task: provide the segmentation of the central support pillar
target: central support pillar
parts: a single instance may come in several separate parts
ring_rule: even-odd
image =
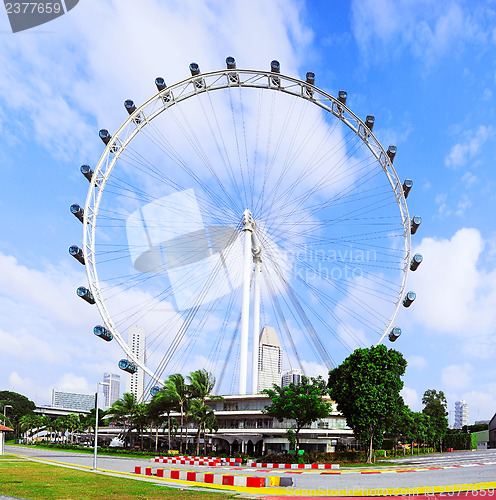
[[[255,263],[254,288],[254,301],[253,306],[254,310],[253,315],[252,356],[252,394],[257,394],[258,392],[259,348],[260,322],[260,289],[261,267],[260,247],[253,246],[252,250]]]
[[[252,250],[251,235],[253,231],[253,220],[250,210],[245,210],[243,216],[244,247],[243,264],[243,280],[242,303],[241,326],[240,358],[239,375],[239,389],[238,391],[240,395],[245,395],[247,390],[247,370],[248,348],[249,315],[250,295],[250,281],[252,265]]]

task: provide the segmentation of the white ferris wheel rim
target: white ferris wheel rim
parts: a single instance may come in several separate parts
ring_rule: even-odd
[[[410,218],[402,184],[385,150],[372,132],[360,118],[336,98],[315,86],[296,78],[279,73],[275,74],[269,71],[247,70],[237,68],[214,71],[193,76],[165,88],[138,107],[122,124],[107,144],[93,172],[84,207],[83,228],[83,252],[89,287],[105,326],[111,333],[128,358],[160,385],[162,380],[140,360],[133,353],[117,329],[107,308],[101,292],[95,255],[95,235],[100,205],[105,186],[118,159],[140,130],[169,108],[187,99],[206,92],[234,87],[279,91],[310,102],[336,117],[359,137],[380,164],[392,190],[395,195],[401,218],[404,232],[404,259],[402,273],[402,280],[394,309],[388,324],[377,344],[381,343],[392,327],[401,303],[407,282],[411,252]],[[194,84],[200,79],[204,83],[200,86]],[[278,85],[274,84],[273,77],[278,79]]]

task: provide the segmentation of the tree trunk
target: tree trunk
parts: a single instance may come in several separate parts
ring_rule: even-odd
[[[171,446],[171,425],[170,414],[168,414],[168,452],[170,452]]]
[[[183,420],[184,422],[183,415],[183,406],[181,403],[181,424],[180,443],[180,453],[182,456],[183,448]]]
[[[158,450],[158,440],[159,428],[158,423],[156,427],[156,431],[155,448],[156,453]]]
[[[300,428],[298,427],[297,426],[295,434],[296,446],[296,457],[298,460],[299,454],[300,445],[299,438],[299,434]]]
[[[201,429],[201,422],[199,422],[198,425],[197,442],[196,451],[196,455],[199,456],[200,452],[200,447]]]
[[[372,459],[373,441],[373,433],[371,433],[367,449],[367,458],[366,463],[369,464],[373,464]]]

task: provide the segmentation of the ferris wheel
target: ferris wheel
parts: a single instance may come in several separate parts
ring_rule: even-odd
[[[339,91],[337,99],[316,87],[314,73],[307,73],[305,81],[281,74],[279,61],[272,61],[268,71],[238,69],[233,57],[226,58],[226,69],[201,74],[198,64],[190,64],[191,77],[168,87],[162,77],[156,79],[157,94],[140,106],[126,99],[127,118],[115,133],[99,130],[105,149],[95,168],[83,164],[81,171],[90,183],[84,207],[72,204],[71,211],[83,224],[83,247],[73,246],[68,250],[86,269],[89,285],[78,287],[77,295],[98,308],[104,324],[95,326],[93,333],[105,341],[116,341],[127,356],[118,365],[127,372],[145,371],[150,387],[160,383],[164,375],[195,366],[207,368],[232,389],[237,381],[239,394],[245,394],[250,373],[252,393],[257,392],[258,340],[262,326],[274,327],[281,342],[286,368],[297,367],[310,375],[316,365],[331,369],[355,348],[398,338],[402,330],[393,323],[400,306],[410,307],[416,294],[406,289],[408,272],[416,270],[423,256],[411,256],[411,238],[422,220],[417,216],[410,218],[406,202],[413,181],[399,179],[393,167],[397,147],[383,148],[373,134],[374,116],[361,120],[347,106],[347,92]],[[146,330],[146,357],[138,357],[125,337],[133,326]]]

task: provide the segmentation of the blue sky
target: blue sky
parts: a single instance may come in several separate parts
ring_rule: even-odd
[[[0,12],[0,135],[1,139],[0,254],[0,358],[4,369],[3,388],[26,394],[40,404],[50,402],[51,388],[91,393],[104,371],[113,371],[121,353],[117,345],[104,345],[90,333],[93,325],[100,322],[97,311],[76,297],[73,290],[87,280],[80,265],[67,254],[68,246],[81,243],[81,226],[67,210],[73,202],[83,203],[88,185],[78,170],[81,163],[96,164],[103,148],[97,136],[100,127],[115,131],[125,117],[121,103],[131,96],[139,105],[154,93],[153,78],[163,74],[169,84],[187,78],[189,62],[197,61],[204,72],[224,67],[225,56],[234,55],[240,68],[266,69],[272,59],[279,59],[284,74],[304,78],[306,71],[315,71],[317,86],[335,96],[340,89],[348,91],[348,105],[360,118],[372,113],[376,119],[374,133],[383,145],[396,144],[398,151],[394,164],[400,178],[412,178],[415,184],[408,199],[409,213],[423,215],[422,225],[412,240],[413,249],[424,254],[424,263],[409,279],[408,288],[417,291],[417,301],[407,310],[400,309],[396,322],[405,332],[395,345],[410,362],[405,378],[404,398],[414,411],[421,409],[422,393],[428,389],[444,390],[452,413],[456,399],[466,399],[470,408],[470,421],[490,419],[496,410],[496,370],[492,361],[496,353],[496,299],[495,162],[496,2],[366,0],[346,2],[317,1],[299,2],[281,1],[227,2],[132,0],[107,1],[83,0],[71,12],[45,25],[12,35],[6,14]]]

